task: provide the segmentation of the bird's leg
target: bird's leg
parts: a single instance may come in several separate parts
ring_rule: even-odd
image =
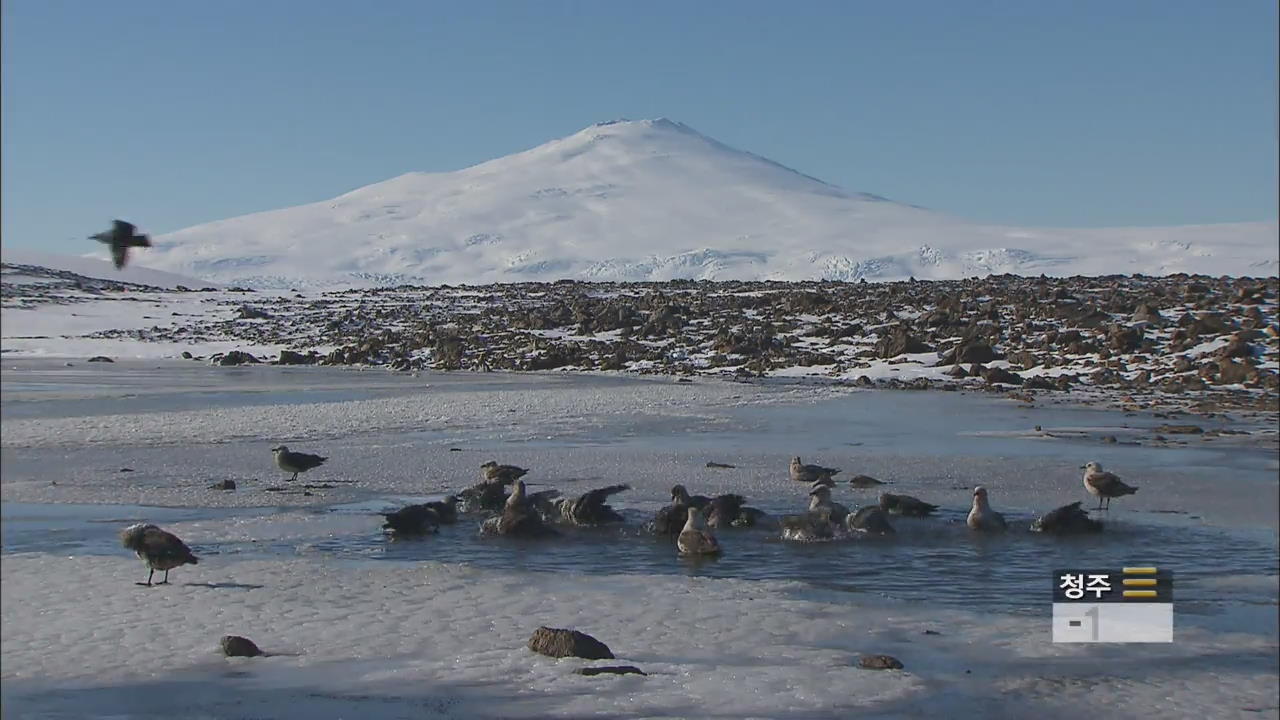
[[[136,583],[137,585],[142,586],[148,586],[148,587],[152,586],[152,580],[154,573],[154,569],[151,569],[148,578],[147,582],[143,583]]]
[[[290,481],[296,481],[296,480],[298,476],[298,472],[295,472],[292,477]]]
[[[161,582],[156,584],[169,584],[168,577],[169,570],[165,570],[164,572],[165,572],[164,578]]]
[[[1099,503],[1097,509],[1102,511],[1103,507],[1103,497],[1099,495]]]

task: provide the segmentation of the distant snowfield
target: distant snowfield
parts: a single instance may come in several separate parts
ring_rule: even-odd
[[[131,263],[118,271],[110,262],[92,257],[71,256],[20,248],[4,247],[0,252],[0,260],[7,264],[36,266],[72,272],[86,277],[145,285],[170,289],[180,286],[196,289],[208,287],[220,287],[219,283],[192,277],[161,271]],[[19,284],[23,282],[22,278],[12,275],[5,275],[5,282]],[[135,261],[142,257],[143,249],[134,251],[132,257]]]
[[[845,191],[760,157],[728,147],[679,123],[663,119],[602,123],[542,146],[455,172],[407,174],[324,201],[200,225],[156,238],[156,247],[138,253],[139,262],[165,271],[253,287],[322,287],[546,281],[560,279],[639,281],[680,279],[851,280],[951,279],[1000,273],[1070,275],[1202,273],[1212,275],[1270,276],[1280,271],[1276,221],[1162,228],[1038,229],[979,224],[867,194]]]

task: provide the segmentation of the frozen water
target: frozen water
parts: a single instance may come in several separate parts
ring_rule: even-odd
[[[318,368],[211,368],[190,363],[124,363],[86,368],[23,359],[3,370],[3,673],[6,716],[69,717],[529,717],[598,715],[637,717],[918,717],[944,706],[953,717],[1145,717],[1276,717],[1277,491],[1274,419],[1241,416],[1187,418],[1205,428],[1244,432],[1168,443],[1150,441],[1162,418],[1049,402],[1030,409],[995,395],[851,390],[780,382],[757,384],[595,376],[360,372]],[[788,544],[765,530],[719,531],[724,558],[692,563],[640,529],[678,481],[699,493],[734,491],[771,514],[800,510],[808,489],[787,479],[786,462],[794,456],[891,481],[885,488],[943,505],[935,519],[895,519],[895,538]],[[619,481],[633,486],[612,501],[629,520],[622,528],[571,530],[558,540],[526,544],[478,537],[472,518],[423,540],[391,542],[381,534],[379,512],[469,485],[489,458],[530,467],[530,483],[571,493]],[[1057,567],[1137,564],[1174,569],[1177,619],[1174,646],[1053,646],[1049,641],[1049,573]],[[1026,530],[1035,514],[1086,497],[1077,466],[1095,459],[1142,489],[1113,503],[1101,535],[1070,539],[1039,536]],[[583,662],[535,657],[522,646],[537,625],[575,627],[594,634],[650,677],[584,678],[570,673]],[[175,532],[192,546],[202,563],[177,569],[167,588],[136,588],[146,569],[117,545],[119,528],[144,518]],[[1006,536],[973,536],[962,523],[975,484],[989,487],[993,506],[1013,522]],[[331,459],[293,484],[273,467],[268,448],[280,441]],[[215,653],[222,634],[244,634],[278,656],[229,662]],[[905,661],[904,673],[853,668],[859,653],[889,653]],[[840,485],[835,499],[851,506],[875,501],[877,493]],[[207,488],[223,478],[239,482],[232,493]]]

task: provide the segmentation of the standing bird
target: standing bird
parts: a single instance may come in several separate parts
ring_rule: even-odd
[[[802,463],[801,458],[797,456],[792,458],[789,467],[790,480],[811,483],[831,476],[840,472],[838,468],[830,468],[822,466]]]
[[[198,559],[186,544],[176,536],[152,524],[138,523],[124,529],[120,535],[123,547],[135,551],[137,556],[145,562],[150,569],[148,580],[144,583],[139,582],[138,585],[152,586],[152,579],[156,570],[164,571],[165,577],[159,584],[168,584],[168,574],[170,570],[185,564],[198,564]]]
[[[296,480],[299,473],[305,472],[321,465],[326,461],[328,457],[290,451],[287,446],[282,445],[271,449],[275,462],[279,469],[287,473],[292,473],[291,481]]]
[[[113,222],[112,230],[89,236],[91,240],[92,238],[110,246],[113,262],[117,270],[122,269],[126,263],[129,249],[131,247],[151,247],[151,243],[147,235],[137,234],[135,226],[130,223],[118,219]]]
[[[972,508],[967,517],[967,526],[974,530],[989,532],[1002,531],[1006,529],[1006,522],[1001,514],[991,509],[988,501],[987,490],[981,486],[974,488]]]
[[[1075,502],[1055,509],[1034,520],[1031,526],[1031,531],[1058,534],[1068,534],[1094,532],[1100,532],[1103,528],[1102,523],[1089,517],[1087,512],[1081,508],[1081,501]]]
[[[504,484],[508,484],[527,474],[529,470],[512,465],[500,465],[496,461],[490,460],[480,466],[482,471],[482,477],[488,482],[500,482]]]
[[[1089,493],[1099,498],[1098,509],[1103,509],[1104,498],[1108,511],[1110,499],[1136,493],[1138,487],[1129,485],[1121,481],[1119,477],[1109,472],[1104,471],[1098,462],[1090,462],[1080,468],[1085,470],[1083,477],[1084,486]]]
[[[886,512],[905,516],[926,517],[938,509],[937,505],[924,502],[911,496],[888,493],[881,493],[879,500],[879,506]]]
[[[561,498],[555,504],[559,511],[560,519],[574,525],[585,526],[596,525],[611,522],[623,522],[624,518],[606,503],[609,496],[630,489],[630,485],[620,484],[592,490],[575,498]]]
[[[697,508],[689,507],[687,513],[687,518],[682,530],[677,539],[677,547],[680,555],[688,556],[709,555],[719,554],[721,549],[716,539],[705,526],[701,512]]]

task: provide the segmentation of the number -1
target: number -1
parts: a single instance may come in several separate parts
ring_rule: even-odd
[[[1099,615],[1099,606],[1094,605],[1084,614],[1092,618],[1091,628],[1092,630],[1092,641],[1099,641],[1099,629],[1098,625]]]

